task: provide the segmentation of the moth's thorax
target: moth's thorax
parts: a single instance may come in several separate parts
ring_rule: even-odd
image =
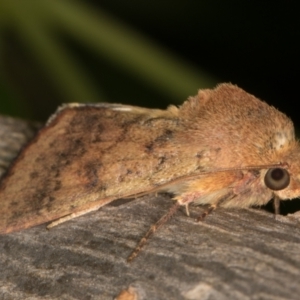
[[[182,133],[179,135],[183,145],[188,143],[190,147],[198,142],[199,148],[205,147],[220,152],[214,163],[220,167],[227,167],[255,165],[271,163],[275,163],[280,161],[281,152],[285,152],[294,143],[295,139],[294,129],[292,121],[285,115],[267,104],[242,90],[230,85],[222,85],[214,90],[205,90],[199,91],[198,95],[189,99],[180,109],[179,113],[179,117],[182,123]]]

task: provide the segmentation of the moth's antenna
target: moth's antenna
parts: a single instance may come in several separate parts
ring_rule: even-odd
[[[188,175],[184,175],[168,181],[167,183],[159,185],[151,190],[149,190],[145,192],[138,193],[134,195],[135,197],[139,197],[150,193],[156,192],[160,190],[163,190],[163,188],[178,183],[176,182],[182,183],[180,182],[185,181],[192,180],[201,176],[210,174],[234,171],[245,170],[258,170],[262,169],[279,168],[287,169],[289,167],[288,163],[284,163],[280,162],[279,163],[260,165],[256,165],[240,167],[224,168],[215,169],[210,171],[205,171]],[[129,195],[128,198],[133,196],[133,195]]]
[[[260,165],[256,165],[240,167],[222,168],[190,174],[191,175],[183,175],[168,181],[168,182],[155,187],[152,189],[145,192],[143,192],[137,193],[133,195],[131,194],[127,196],[126,196],[122,198],[126,198],[139,197],[147,194],[156,192],[160,190],[163,190],[164,188],[177,183],[181,183],[182,181],[186,181],[195,179],[201,176],[210,174],[226,172],[232,172],[242,170],[258,170],[262,169],[279,168],[287,169],[289,167],[288,163],[284,162],[279,162],[279,163]]]
[[[226,172],[230,171],[249,170],[269,169],[272,168],[281,168],[286,169],[289,167],[288,163],[284,163],[280,162],[279,163],[271,164],[246,166],[240,167],[222,168],[216,169],[209,171],[200,172],[195,174],[193,174],[186,176],[181,176],[184,177],[186,179],[193,178],[199,176],[208,174]],[[174,179],[174,181],[179,179],[182,177],[177,177],[179,178]]]
[[[180,205],[177,201],[176,204],[173,205],[166,214],[161,217],[156,223],[152,225],[148,231],[140,241],[137,246],[130,255],[127,260],[127,262],[130,262],[138,255],[142,248],[146,243],[149,238],[164,224],[176,213],[180,206]]]

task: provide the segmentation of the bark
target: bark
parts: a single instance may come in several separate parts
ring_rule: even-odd
[[[300,271],[300,227],[297,214],[290,216],[280,216],[276,221],[272,213],[259,209],[217,209],[202,222],[196,223],[193,219],[203,212],[203,208],[191,207],[191,217],[187,217],[183,208],[150,239],[138,257],[130,264],[125,261],[145,232],[174,204],[169,195],[148,195],[129,202],[117,200],[97,211],[64,223],[48,231],[43,225],[15,233],[0,236],[0,299],[112,299],[119,295],[119,299],[299,299],[300,289],[299,281]],[[23,145],[33,136],[39,127],[37,124],[0,116],[0,171],[2,176]]]

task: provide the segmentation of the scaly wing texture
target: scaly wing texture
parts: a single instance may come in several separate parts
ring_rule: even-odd
[[[128,106],[112,105],[80,106],[73,105],[62,108],[39,133],[36,137],[21,153],[2,182],[0,189],[1,209],[0,232],[5,233],[39,224],[101,204],[105,204],[114,199],[133,195],[156,188],[178,176],[185,175],[195,171],[201,163],[201,159],[193,149],[187,150],[177,149],[173,142],[175,133],[178,129],[178,110],[174,108],[168,111],[143,109]]]

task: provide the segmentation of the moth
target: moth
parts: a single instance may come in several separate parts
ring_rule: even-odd
[[[276,212],[280,201],[300,197],[300,148],[295,136],[293,123],[286,115],[232,84],[221,84],[212,90],[208,89],[200,90],[196,96],[188,98],[180,107],[170,106],[166,110],[152,109],[116,104],[73,104],[65,105],[56,112],[28,145],[22,150],[2,181],[0,187],[1,214],[0,223],[0,233],[4,234],[56,220],[51,226],[95,210],[117,199],[134,197],[148,193],[167,192],[174,195],[175,204],[147,234],[129,260],[133,258],[144,244],[147,238],[181,206],[188,208],[189,204],[209,205],[208,213],[217,206],[242,208],[266,204],[270,199],[274,199]]]

